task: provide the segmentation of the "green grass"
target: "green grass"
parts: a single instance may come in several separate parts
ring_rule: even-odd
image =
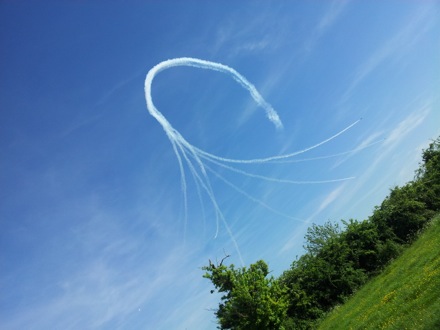
[[[351,297],[342,305],[337,307],[319,324],[318,329],[404,329],[440,329],[440,216],[437,216],[421,236],[379,275],[370,281]]]

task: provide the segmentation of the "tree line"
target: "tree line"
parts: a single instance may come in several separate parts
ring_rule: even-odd
[[[335,306],[342,303],[371,277],[377,275],[381,270],[401,253],[404,248],[412,242],[440,209],[440,136],[422,152],[422,161],[412,180],[403,186],[392,188],[389,194],[380,205],[376,206],[372,214],[368,219],[361,221],[351,219],[341,223],[327,222],[322,225],[311,225],[305,236],[305,253],[291,264],[290,268],[282,273],[277,279],[269,275],[268,265],[262,259],[247,267],[236,268],[233,264],[227,266],[222,263],[216,265],[212,263],[202,268],[205,272],[204,277],[210,280],[216,289],[210,293],[218,292],[222,294],[219,306],[215,313],[219,329],[257,330],[262,329],[309,329],[314,328],[318,320]]]

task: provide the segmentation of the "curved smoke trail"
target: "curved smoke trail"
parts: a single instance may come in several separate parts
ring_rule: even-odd
[[[147,74],[145,81],[145,96],[148,111],[162,126],[171,143],[178,162],[181,178],[181,188],[184,201],[185,223],[185,232],[186,228],[188,207],[187,184],[187,177],[185,171],[185,163],[191,173],[200,197],[200,191],[204,191],[208,197],[215,212],[217,227],[215,238],[218,234],[220,220],[221,221],[236,249],[242,265],[244,263],[237,242],[218,204],[208,176],[208,171],[212,173],[246,197],[277,214],[281,214],[266,204],[242,190],[211,169],[204,161],[212,163],[237,173],[258,179],[291,184],[310,183],[321,183],[334,182],[352,179],[352,177],[334,180],[299,182],[290,180],[269,178],[264,176],[246,172],[222,163],[239,163],[243,164],[262,163],[274,163],[278,161],[289,159],[297,155],[302,154],[326,144],[357,124],[361,118],[340,131],[326,139],[302,150],[291,153],[263,158],[242,160],[222,157],[212,154],[198,148],[191,144],[175,129],[155,106],[152,100],[151,89],[152,83],[156,75],[163,70],[178,66],[187,66],[216,71],[227,74],[247,90],[258,105],[264,109],[269,120],[274,124],[277,129],[282,129],[283,125],[277,113],[269,103],[265,101],[254,85],[234,69],[228,66],[218,63],[194,58],[184,57],[164,61],[154,66]],[[303,220],[282,214],[295,221],[303,221]]]
[[[172,129],[172,127],[162,114],[157,110],[152,101],[151,90],[152,81],[157,74],[163,70],[178,66],[188,66],[217,71],[228,74],[230,76],[246,89],[250,92],[250,94],[257,104],[264,109],[269,120],[279,129],[283,127],[282,123],[277,113],[269,103],[267,103],[252,83],[251,83],[243,76],[234,69],[225,65],[219,63],[188,57],[184,57],[182,58],[177,58],[164,61],[153,67],[147,74],[145,82],[145,94],[147,102],[147,107],[151,115],[157,119],[162,125],[168,134],[167,129]]]

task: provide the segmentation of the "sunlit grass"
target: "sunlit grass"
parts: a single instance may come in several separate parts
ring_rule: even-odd
[[[319,325],[318,329],[431,329],[440,329],[440,215],[431,222],[429,227],[412,246],[405,250],[401,256],[392,263],[377,277],[373,279],[355,294],[343,305],[336,307]]]

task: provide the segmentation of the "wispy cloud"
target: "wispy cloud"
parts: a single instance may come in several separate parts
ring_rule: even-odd
[[[283,23],[275,20],[275,17],[269,17],[270,13],[263,10],[261,15],[257,15],[246,19],[229,19],[223,23],[217,28],[215,33],[216,37],[210,51],[216,54],[225,50],[228,51],[221,57],[234,58],[239,55],[245,55],[251,53],[277,49],[279,45],[277,41],[277,35],[275,32],[280,30]]]
[[[349,86],[344,93],[342,97],[342,103],[348,100],[357,86],[363,82],[369,75],[383,63],[393,57],[397,59],[399,58],[415,45],[422,35],[429,31],[435,21],[434,16],[435,10],[429,6],[426,6],[414,15],[397,33],[377,49],[373,51],[366,61],[359,66]]]
[[[423,122],[431,111],[431,107],[430,103],[422,106],[400,122],[390,133],[387,138],[384,142],[384,146],[387,150],[391,149],[398,144],[413,130],[418,126],[423,123]]]
[[[306,226],[302,226],[301,228],[296,228],[293,234],[289,239],[282,247],[279,252],[279,254],[281,254],[289,251],[296,247],[300,238],[302,240],[303,232]]]
[[[313,214],[309,216],[304,224],[302,224],[300,228],[296,228],[295,233],[283,246],[278,253],[283,253],[288,251],[295,247],[298,242],[299,237],[302,237],[304,231],[310,224],[313,219],[322,212],[330,205],[337,200],[337,198],[341,195],[345,188],[345,182],[324,196],[320,202],[319,206]]]
[[[344,0],[342,1],[333,1],[330,5],[329,9],[325,12],[316,26],[308,40],[306,42],[304,48],[306,52],[310,52],[315,46],[319,40],[335,23],[342,15],[350,2],[350,0]]]
[[[184,260],[191,252],[181,248],[173,251],[165,259],[154,264],[149,260],[145,260],[143,265],[141,255],[136,255],[138,266],[115,268],[113,264],[101,258],[96,259],[87,265],[83,265],[79,271],[63,279],[57,279],[52,288],[45,288],[49,292],[55,290],[59,293],[52,297],[45,297],[35,304],[30,298],[28,302],[27,308],[21,310],[20,314],[12,314],[5,317],[0,322],[0,327],[7,329],[95,329],[99,328],[126,329],[134,315],[145,315],[140,317],[148,324],[153,324],[152,320],[161,315],[154,315],[159,310],[169,314],[168,295],[178,295],[182,305],[170,308],[181,312],[179,320],[189,322],[188,314],[195,313],[192,318],[200,322],[204,319],[209,320],[213,314],[206,312],[206,308],[213,305],[212,298],[204,287],[197,286],[202,272],[191,262],[190,266]],[[198,290],[198,301],[199,309],[195,309],[192,302],[194,290]],[[172,324],[169,328],[176,328],[177,324]],[[134,328],[143,328],[140,323]],[[172,319],[176,321],[177,315]]]
[[[338,161],[332,166],[332,169],[334,169],[354,156],[364,149],[377,144],[384,140],[379,138],[383,135],[383,131],[378,131],[371,134],[367,137],[362,140],[354,149],[354,150]]]
[[[127,215],[100,203],[93,194],[87,194],[78,201],[82,206],[80,210],[73,210],[68,201],[60,202],[65,214],[59,216],[57,220],[66,223],[80,219],[89,219],[70,226],[53,237],[45,239],[53,246],[57,247],[46,254],[45,258],[52,261],[27,265],[26,273],[20,276],[24,283],[20,289],[26,297],[18,310],[11,307],[9,313],[2,312],[0,316],[0,329],[112,329],[143,328],[154,323],[157,313],[169,313],[170,308],[197,314],[193,304],[184,304],[194,298],[193,294],[196,289],[200,291],[198,304],[204,312],[204,306],[211,306],[209,291],[205,290],[206,298],[204,300],[201,292],[205,287],[200,285],[201,272],[199,268],[205,260],[201,260],[198,247],[171,242],[165,239],[172,237],[172,229],[167,229],[168,237],[152,226],[149,217],[163,220],[164,212],[152,215],[152,204],[148,205],[148,209],[136,216]],[[169,296],[178,295],[180,306],[170,307]],[[2,277],[2,285],[12,286],[15,280]],[[40,283],[37,288],[26,288],[29,282]],[[142,321],[146,323],[131,327],[127,324]],[[207,312],[205,317],[208,321],[212,313]],[[48,213],[44,217],[53,217],[56,215]],[[202,314],[198,322],[204,322]],[[179,328],[174,324],[167,328]],[[122,218],[127,219],[125,223],[120,222]],[[161,203],[161,209],[168,209]],[[144,243],[148,236],[148,245]]]
[[[432,103],[426,103],[426,104],[418,107],[398,123],[395,127],[390,130],[386,139],[381,145],[381,147],[378,151],[378,155],[368,167],[366,171],[359,176],[350,186],[347,194],[350,198],[346,197],[342,198],[341,203],[347,205],[351,200],[351,205],[349,206],[349,210],[355,208],[367,198],[373,194],[379,189],[383,189],[383,180],[370,189],[353,203],[352,196],[356,196],[357,192],[364,188],[366,184],[372,181],[371,179],[377,172],[379,167],[382,167],[385,161],[389,161],[391,155],[393,155],[398,149],[401,144],[407,139],[409,135],[427,119],[432,109]],[[411,161],[401,165],[400,171],[408,172],[407,168],[414,165]]]
[[[369,168],[368,173],[372,172],[375,168],[380,162],[397,148],[408,136],[411,132],[424,122],[430,113],[432,109],[431,102],[421,106],[412,112],[406,117],[403,119],[391,130],[383,144],[379,155],[373,163]]]
[[[282,64],[275,60],[271,61],[271,70],[266,71],[264,81],[258,83],[258,90],[264,95],[270,95],[275,88],[286,81],[293,73],[292,67],[297,67],[299,62],[304,62],[310,53],[319,41],[334,25],[343,14],[351,0],[335,1],[330,4],[312,29],[309,37],[302,41],[302,37],[293,43],[286,43],[286,39],[291,40],[292,31],[295,27],[290,16],[281,15],[282,6],[275,12],[279,13],[275,16],[272,10],[262,11],[264,14],[247,19],[244,27],[242,19],[226,21],[218,30],[216,39],[211,51],[215,54],[221,53],[223,49],[228,49],[221,58],[234,59],[240,56],[259,53],[270,53],[276,56],[275,51],[279,51],[293,53],[288,59],[284,58]],[[247,122],[255,113],[255,103],[250,101],[243,106],[244,109],[235,120],[237,129]],[[296,42],[302,42],[302,46],[297,48],[292,46]]]
[[[341,184],[341,185],[333,190],[328,194],[324,197],[316,211],[307,219],[307,222],[309,222],[313,219],[319,214],[323,211],[340,196],[344,189],[345,184]]]

